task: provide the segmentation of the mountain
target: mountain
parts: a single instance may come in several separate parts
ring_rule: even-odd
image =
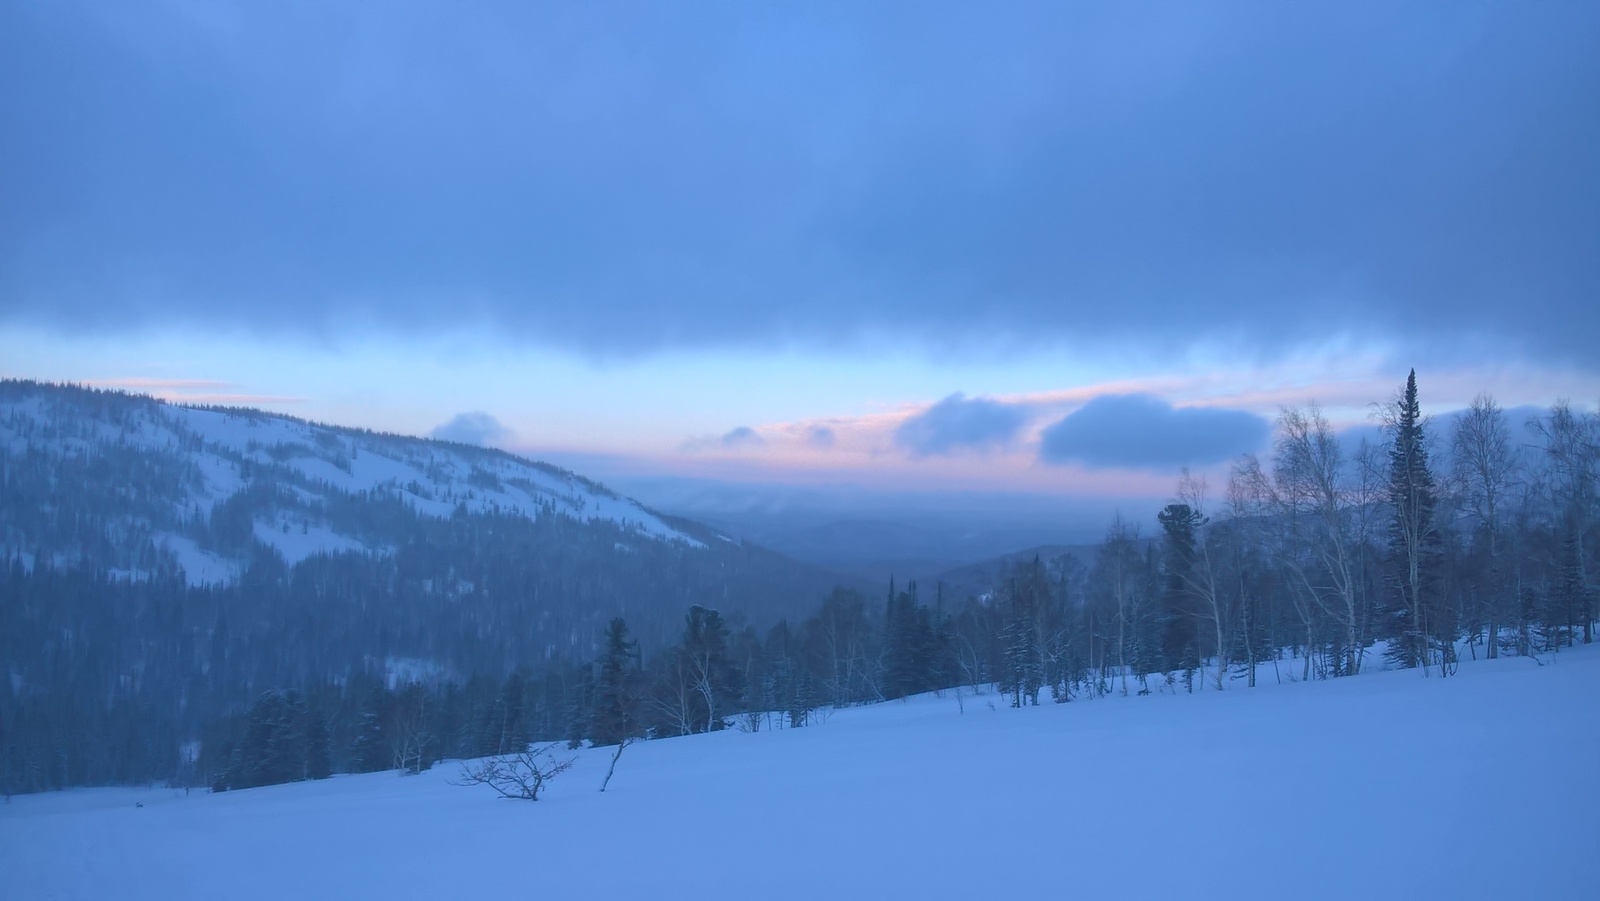
[[[0,669],[0,738],[11,723],[39,747],[12,751],[32,761],[69,757],[63,772],[17,777],[28,786],[141,779],[140,756],[115,749],[116,741],[146,743],[165,759],[215,717],[238,713],[262,690],[316,685],[498,679],[518,668],[537,673],[594,660],[606,621],[622,615],[647,652],[677,641],[691,604],[718,609],[737,632],[809,613],[843,578],[683,519],[662,515],[570,472],[495,450],[317,424],[254,410],[184,407],[144,396],[22,381],[0,381]]]
[[[184,407],[136,395],[9,381],[0,384],[0,441],[10,485],[1,515],[0,553],[19,557],[29,569],[42,553],[57,567],[84,561],[106,565],[121,578],[143,579],[165,566],[177,566],[191,585],[236,582],[254,553],[269,550],[290,566],[319,554],[393,554],[400,535],[351,511],[362,502],[401,504],[420,519],[443,520],[458,516],[511,516],[533,521],[550,515],[617,530],[623,547],[649,540],[698,549],[724,538],[684,522],[670,524],[637,503],[567,471],[495,450],[325,426],[250,409]],[[60,531],[57,521],[68,515],[95,518],[99,529]]]
[[[569,471],[493,449],[322,425],[250,409],[186,407],[144,396],[19,381],[0,381],[0,555],[30,574],[41,562],[53,569],[88,568],[122,583],[179,577],[191,587],[237,587],[252,569],[287,571],[336,565],[395,570],[386,591],[400,605],[409,593],[471,602],[472,597],[540,594],[534,634],[568,638],[542,654],[588,651],[572,629],[624,612],[642,618],[635,631],[657,617],[675,623],[689,603],[705,603],[762,625],[815,603],[838,579],[816,567],[800,565],[689,520],[662,515]],[[508,575],[492,566],[501,556],[523,575],[525,586],[499,585]],[[547,594],[537,590],[558,573],[562,584]],[[640,581],[670,584],[670,590],[645,587]]]
[[[725,534],[740,536],[776,550],[792,558],[821,566],[831,571],[848,574],[880,586],[893,579],[902,584],[913,580],[932,585],[945,572],[997,558],[1019,554],[1037,546],[1053,546],[1069,530],[1038,528],[978,528],[957,523],[931,522],[916,524],[890,519],[832,519],[811,523],[803,521],[785,526],[782,517],[701,516],[697,517]]]

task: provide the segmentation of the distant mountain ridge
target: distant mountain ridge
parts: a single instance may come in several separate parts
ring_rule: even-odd
[[[784,616],[802,615],[845,578],[729,537],[703,524],[659,513],[570,471],[494,449],[318,424],[261,410],[184,406],[137,394],[7,379],[0,388],[0,560],[28,575],[37,568],[90,570],[113,582],[180,581],[192,588],[230,589],[265,579],[291,586],[301,569],[338,572],[347,584],[329,602],[336,607],[363,592],[386,598],[397,621],[416,617],[416,608],[449,601],[451,628],[482,632],[491,623],[516,622],[518,634],[504,636],[504,653],[477,660],[459,649],[445,665],[456,671],[588,655],[605,619],[625,614],[648,645],[673,640],[689,605],[715,606],[736,621],[764,627]],[[414,622],[415,640],[387,652],[424,660],[436,657],[435,643]],[[396,623],[382,619],[373,626],[392,637]]]
[[[444,519],[456,514],[499,514],[534,518],[557,514],[582,522],[607,521],[618,525],[630,539],[675,542],[694,548],[724,538],[684,522],[673,523],[635,502],[569,471],[493,449],[324,425],[253,409],[181,406],[145,396],[15,381],[0,382],[0,445],[9,460],[31,457],[58,476],[68,468],[88,475],[85,491],[99,490],[126,500],[107,524],[124,539],[100,550],[114,555],[111,568],[135,578],[169,562],[183,569],[190,584],[236,581],[244,562],[200,545],[193,527],[231,499],[271,482],[283,489],[251,511],[250,532],[291,566],[317,553],[393,551],[329,522],[324,507],[335,497],[388,491],[422,516]],[[39,553],[51,554],[53,564],[68,564],[90,551],[79,535],[70,540],[4,515],[0,555],[19,556],[30,569]],[[137,454],[141,464],[124,471],[90,462],[119,454]]]
[[[476,718],[491,714],[476,705],[508,684],[533,686],[521,704],[539,734],[564,734],[609,620],[621,615],[646,655],[680,642],[691,607],[714,608],[739,640],[811,614],[835,588],[853,581],[687,520],[662,515],[571,472],[494,450],[316,424],[260,411],[182,407],[141,395],[5,380],[0,383],[0,674],[0,786],[29,789],[163,779],[197,762],[184,748],[204,748],[206,768],[226,767],[233,725],[264,692],[295,691],[322,698],[328,714],[417,682]],[[342,749],[355,740],[337,729],[331,739]]]

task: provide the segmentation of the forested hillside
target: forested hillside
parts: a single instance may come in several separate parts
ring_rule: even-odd
[[[593,658],[608,620],[623,615],[648,649],[675,641],[683,614],[696,603],[718,609],[733,625],[759,627],[813,608],[839,582],[834,576],[688,522],[660,516],[572,473],[491,450],[317,425],[249,410],[187,408],[116,392],[10,381],[0,383],[0,663],[0,778],[7,791],[171,777],[222,744],[205,740],[268,690],[295,690],[357,708],[370,689],[492,680],[496,690],[513,670],[540,676]],[[360,714],[329,709],[319,713],[342,743],[341,725]]]

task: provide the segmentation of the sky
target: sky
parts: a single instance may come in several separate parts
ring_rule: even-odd
[[[1444,414],[1489,391],[1506,407],[1600,398],[1600,5],[1581,3],[776,4],[45,2],[0,3],[0,375],[122,388],[190,402],[249,405],[340,424],[504,446],[639,490],[753,486],[818,492],[1116,500],[1168,496],[1181,467],[1219,474],[1238,453],[1266,450],[1279,407],[1318,402],[1340,427],[1361,427],[1416,367],[1425,409]]]

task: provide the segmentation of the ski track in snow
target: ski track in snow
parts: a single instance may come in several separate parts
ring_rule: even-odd
[[[1449,680],[1401,670],[1323,682],[1261,687],[1082,701],[1012,711],[997,695],[965,696],[963,715],[952,692],[837,712],[819,726],[751,734],[733,731],[637,744],[626,749],[608,793],[597,793],[611,750],[569,752],[578,762],[536,803],[500,800],[485,788],[455,786],[452,761],[416,777],[374,774],[211,795],[160,789],[87,789],[18,797],[0,811],[0,894],[26,899],[615,897],[898,898],[1594,898],[1600,827],[1600,647],[1579,647],[1535,662],[1524,657],[1466,663]]]

